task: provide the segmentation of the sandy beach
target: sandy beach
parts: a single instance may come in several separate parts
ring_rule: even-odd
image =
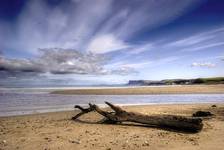
[[[184,85],[164,86],[148,86],[140,87],[142,86],[132,87],[127,87],[103,88],[96,88],[76,89],[70,89],[56,90],[51,93],[56,94],[66,94],[71,95],[69,94],[84,95],[82,94],[89,95],[129,95],[148,94],[213,94],[224,93],[224,84],[221,84],[217,85]]]
[[[19,149],[28,150],[32,149],[39,150],[52,150],[57,149],[62,150],[66,149],[89,150],[97,149],[104,150],[118,150],[122,149],[137,150],[151,149],[155,150],[160,149],[170,149],[183,150],[196,149],[211,150],[209,149],[220,150],[224,148],[224,104],[216,104],[217,107],[210,107],[214,104],[197,104],[185,105],[158,105],[136,106],[129,106],[123,107],[125,110],[139,112],[145,114],[174,114],[187,116],[191,116],[193,112],[200,110],[210,111],[216,115],[211,119],[207,119],[203,120],[204,126],[203,130],[198,133],[189,133],[177,132],[172,130],[168,130],[149,127],[137,126],[132,124],[126,125],[117,125],[95,124],[94,122],[102,117],[94,113],[87,114],[80,118],[87,123],[72,121],[71,117],[75,115],[78,111],[59,112],[39,114],[19,116],[9,117],[0,117],[0,150],[10,150]]]

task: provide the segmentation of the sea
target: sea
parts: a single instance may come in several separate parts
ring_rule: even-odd
[[[140,105],[171,104],[183,104],[206,103],[224,103],[224,94],[175,94],[141,95],[69,95],[51,94],[51,92],[55,90],[66,89],[71,89],[71,87],[63,87],[45,88],[41,88],[0,88],[0,116],[11,116],[20,115],[41,113],[48,112],[52,112],[70,110],[74,110],[74,105],[81,105],[85,107],[88,103],[94,103],[99,105],[103,108],[105,106],[104,102],[108,101],[118,105]],[[92,88],[90,87],[76,87],[79,88]],[[102,88],[109,88],[107,87],[99,87]],[[116,88],[115,86],[111,88]]]

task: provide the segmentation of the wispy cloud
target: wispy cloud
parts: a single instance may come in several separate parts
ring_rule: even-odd
[[[130,70],[134,70],[131,72],[136,73],[144,69],[158,66],[166,64],[172,63],[179,60],[180,59],[181,59],[185,56],[180,57],[176,56],[168,56],[170,57],[166,57],[154,60],[140,60],[137,62],[133,62],[130,60],[123,60],[115,63],[111,63],[105,66],[107,68],[111,70],[113,70],[113,68],[129,68]]]
[[[215,35],[206,35],[208,36],[201,34],[197,35],[195,35],[188,37],[184,39],[178,40],[167,45],[172,46],[176,46],[180,47],[185,46],[189,46],[200,43],[201,42],[202,42],[206,41],[215,37]]]
[[[109,74],[110,74],[124,75],[125,77],[125,75],[138,74],[139,73],[136,69],[136,68],[132,66],[128,67],[130,66],[123,66],[119,67],[116,69],[110,71]]]
[[[222,36],[224,33],[224,27],[218,27],[220,28],[213,29],[209,31],[201,32],[203,33],[198,33],[182,39],[172,42],[166,45],[171,46],[175,46],[179,47],[190,46],[204,42],[208,41],[212,39],[214,40],[215,39],[219,36]]]
[[[200,67],[213,68],[217,66],[213,63],[209,62],[195,62],[190,65],[193,67]]]
[[[125,39],[130,37],[137,33],[137,32],[142,31],[146,28],[151,28],[157,27],[162,24],[166,23],[176,18],[181,15],[193,4],[195,4],[195,1],[190,0],[190,1],[154,1],[148,0],[150,1],[139,0],[141,1],[131,1],[131,3],[127,4],[126,8],[127,14],[126,12],[126,17],[115,31],[116,31],[118,37],[125,38]],[[165,13],[161,13],[161,9],[163,12]],[[174,5],[175,2],[175,7]]]
[[[29,1],[26,8],[22,12],[19,16],[17,20],[18,20],[13,26],[14,32],[7,32],[4,34],[9,36],[5,42],[4,46],[0,45],[4,49],[17,49],[15,50],[31,53],[38,53],[38,47],[45,48],[57,47],[60,48],[69,48],[83,50],[102,21],[107,17],[111,10],[112,0],[102,1],[104,0],[87,0],[76,2],[69,2],[59,7],[52,7],[47,4],[47,1],[41,0],[36,1]],[[7,26],[2,26],[5,28]]]
[[[147,51],[148,52],[152,50],[155,50],[156,49],[153,44],[154,43],[149,43],[151,42],[144,44],[143,44],[136,46],[132,46],[132,47],[129,52],[129,54],[133,54],[136,55]]]
[[[190,52],[202,50],[210,48],[212,48],[220,46],[224,46],[224,42],[219,42],[215,43],[207,44],[201,46],[200,44],[200,46],[196,46],[189,48],[185,48],[181,50],[181,51],[185,52],[183,51],[188,52]]]
[[[205,31],[200,33],[194,34],[190,36],[186,37],[183,38],[170,43],[164,45],[175,49],[179,49],[179,51],[184,52],[191,52],[203,50],[208,49],[212,49],[216,47],[219,47],[224,46],[223,38],[224,34],[224,27],[220,27],[213,29],[215,28],[208,30],[210,31]]]
[[[209,57],[198,58],[198,61],[208,61],[206,62],[211,61],[218,61],[224,59],[224,56],[220,55],[222,56],[219,55],[217,56],[207,56]]]
[[[91,51],[97,53],[105,53],[122,49],[123,48],[127,48],[130,44],[126,42],[136,34],[144,30],[145,28],[150,29],[157,27],[174,19],[186,12],[190,6],[194,5],[196,2],[192,0],[184,1],[178,1],[174,0],[164,1],[163,0],[157,1],[151,0],[147,1],[143,0],[138,1],[132,0],[127,1],[103,0],[96,0],[68,1],[59,7],[50,7],[47,2],[43,0],[36,1],[30,1],[17,19],[16,23],[13,25],[7,23],[3,23],[0,19],[0,40],[4,34],[4,40],[0,44],[0,49],[6,50],[11,49],[36,54],[38,53],[38,48],[49,48],[54,47],[68,49],[76,49],[82,51]],[[162,9],[164,13],[160,13]]]

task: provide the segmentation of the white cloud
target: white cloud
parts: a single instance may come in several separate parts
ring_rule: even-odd
[[[42,55],[39,57],[31,59],[8,59],[10,58],[1,57],[0,62],[0,66],[1,70],[0,71],[4,71],[6,72],[15,74],[20,73],[25,73],[29,72],[38,73],[48,73],[46,72],[53,74],[101,74],[102,67],[101,63],[104,61],[104,57],[102,56],[91,54],[84,54],[77,51],[72,50],[56,49],[41,49]]]
[[[149,66],[154,63],[151,61],[142,61],[144,62],[132,63],[123,64],[120,66],[124,67],[128,67],[137,69],[141,69],[145,67]]]
[[[201,67],[212,68],[216,67],[216,65],[210,62],[195,62],[190,65],[193,67]]]
[[[126,66],[122,66],[116,69],[112,70],[111,70],[109,74],[126,75],[135,74],[138,74],[138,71],[136,71],[136,68]]]
[[[105,53],[113,51],[122,50],[120,49],[128,48],[129,46],[129,45],[120,40],[116,38],[111,34],[112,35],[105,35],[99,36],[95,38],[92,40],[87,48],[88,51],[95,53],[100,53],[98,54]]]
[[[96,54],[90,53],[81,53],[77,51],[73,50],[59,49],[39,49],[43,53],[39,57],[31,59],[12,59],[6,58],[2,55],[0,55],[0,69],[1,77],[8,75],[11,76],[19,76],[24,75],[25,77],[29,75],[48,74],[54,75],[61,74],[71,74],[100,75],[107,75],[111,74],[124,75],[132,74],[137,72],[133,68],[127,67],[122,67],[106,68],[105,65],[106,61],[107,61],[103,55]]]

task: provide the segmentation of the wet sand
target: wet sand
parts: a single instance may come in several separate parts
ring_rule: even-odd
[[[89,95],[129,95],[148,94],[215,94],[224,93],[224,84],[219,84],[221,85],[185,85],[165,86],[154,86],[152,87],[148,86],[140,87],[142,86],[132,87],[126,87],[118,88],[120,87],[110,88],[96,88],[78,89],[72,89],[60,90],[56,90],[51,93],[56,94],[66,94]]]
[[[130,106],[122,107],[126,110],[140,112],[146,114],[173,114],[189,116],[194,112],[200,110],[208,110],[215,114],[215,118],[203,120],[204,126],[202,131],[194,134],[190,133],[177,132],[172,130],[160,129],[156,128],[131,125],[117,125],[95,124],[94,121],[98,120],[102,117],[93,112],[94,113],[87,114],[80,118],[84,121],[93,122],[92,124],[73,121],[71,119],[78,111],[59,112],[39,114],[21,116],[7,117],[0,117],[0,150],[12,150],[17,149],[28,150],[32,149],[39,150],[62,150],[66,149],[89,150],[121,150],[125,149],[132,150],[143,150],[154,149],[152,150],[162,149],[166,150],[168,149],[181,150],[198,149],[208,150],[212,149],[219,150],[223,149],[224,145],[224,104],[216,104],[218,107],[211,107],[213,104],[197,104],[185,105],[158,105],[136,106]]]

